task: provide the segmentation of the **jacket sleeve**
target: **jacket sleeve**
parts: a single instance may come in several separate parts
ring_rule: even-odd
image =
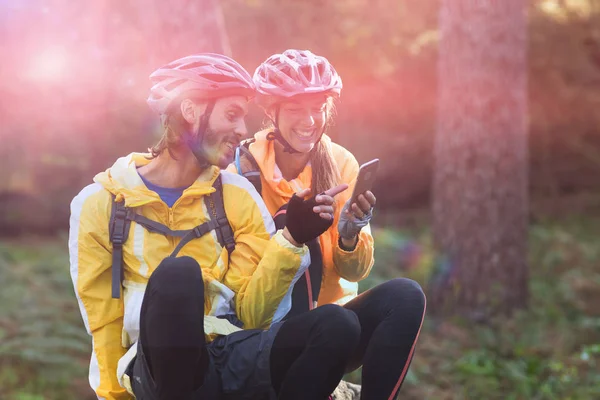
[[[93,184],[83,189],[73,200],[71,204],[70,230],[69,235],[70,272],[81,314],[87,331],[92,337],[92,352],[89,370],[89,383],[99,399],[112,400],[132,399],[125,389],[120,386],[117,379],[117,362],[127,351],[121,344],[124,311],[122,299],[112,299],[111,294],[111,275],[112,257],[108,234],[108,221],[110,214],[111,196],[98,184]]]
[[[342,278],[352,282],[358,282],[368,276],[374,263],[374,243],[369,224],[363,228],[358,236],[358,241],[354,249],[347,251],[343,249],[339,246],[339,238],[338,223],[340,214],[344,205],[350,198],[355,185],[359,169],[358,163],[352,154],[345,152],[345,156],[342,160],[338,160],[342,181],[349,184],[349,189],[342,193],[336,212],[336,219],[330,230],[333,230],[329,236],[332,241],[331,245],[333,250],[333,260],[336,271]]]
[[[240,191],[234,197],[225,193],[225,199],[233,197],[236,199],[234,207],[226,211],[234,232],[236,246],[230,257],[228,269],[224,277],[224,284],[234,291],[237,317],[244,323],[244,329],[260,328],[265,329],[282,319],[291,307],[291,294],[294,284],[308,267],[310,261],[307,246],[297,247],[288,242],[283,236],[281,231],[276,232],[273,221],[262,200],[253,187]]]

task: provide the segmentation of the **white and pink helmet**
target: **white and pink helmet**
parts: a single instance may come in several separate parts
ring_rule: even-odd
[[[160,114],[165,114],[173,101],[184,93],[192,91],[200,93],[203,98],[213,98],[234,95],[244,95],[251,98],[255,93],[255,87],[251,76],[242,66],[232,59],[226,56],[212,53],[205,53],[189,56],[176,60],[158,69],[149,76],[153,85],[147,102],[152,109]]]
[[[341,78],[326,57],[318,56],[307,50],[288,49],[281,54],[272,55],[256,69],[253,78],[258,94],[265,96],[273,96],[287,98],[300,94],[323,93],[338,97],[343,86]]]

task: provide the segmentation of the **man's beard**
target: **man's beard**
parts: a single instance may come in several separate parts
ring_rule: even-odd
[[[210,164],[218,166],[220,168],[226,168],[232,160],[223,163],[224,165],[219,165],[221,162],[221,145],[227,142],[234,144],[234,148],[239,145],[239,140],[234,131],[218,131],[208,128],[205,131],[202,143],[199,143],[199,150],[204,157]],[[214,158],[218,156],[218,160]]]

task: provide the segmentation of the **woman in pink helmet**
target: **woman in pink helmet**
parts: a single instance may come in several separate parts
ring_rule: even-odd
[[[297,280],[292,291],[292,300],[286,309],[277,311],[285,314],[284,320],[292,320],[299,315],[314,313],[324,305],[337,303],[358,316],[361,333],[356,349],[342,370],[347,372],[363,366],[362,398],[372,400],[395,398],[407,372],[425,313],[425,297],[418,283],[407,279],[394,279],[357,296],[358,282],[368,276],[373,264],[373,239],[369,226],[376,199],[371,191],[360,194],[357,202],[350,204],[350,199],[360,165],[350,152],[330,139],[325,132],[332,121],[334,103],[341,95],[342,79],[328,60],[307,50],[288,50],[268,57],[256,70],[253,79],[258,92],[257,101],[271,123],[268,128],[257,133],[237,149],[235,161],[228,169],[246,176],[259,191],[269,210],[275,217],[275,224],[283,226],[288,218],[286,207],[295,193],[308,190],[316,194],[339,184],[347,184],[351,188],[335,197],[334,222],[316,241],[307,243],[310,250],[311,263],[306,273]],[[298,367],[292,357],[273,357],[282,352],[294,353],[295,343],[285,338],[293,337],[284,324],[273,345],[271,358],[273,383],[276,390],[290,386],[288,371]],[[267,327],[272,321],[269,313],[261,320],[248,321],[254,327]],[[246,324],[245,316],[242,311],[239,316]],[[236,300],[244,303],[243,297]]]

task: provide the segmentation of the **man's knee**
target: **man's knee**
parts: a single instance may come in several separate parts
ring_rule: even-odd
[[[154,271],[150,277],[147,290],[151,290],[153,294],[157,294],[161,296],[177,297],[182,296],[186,297],[190,294],[203,294],[204,287],[201,269],[197,261],[190,257],[184,256],[182,257],[169,257],[164,259]]]

